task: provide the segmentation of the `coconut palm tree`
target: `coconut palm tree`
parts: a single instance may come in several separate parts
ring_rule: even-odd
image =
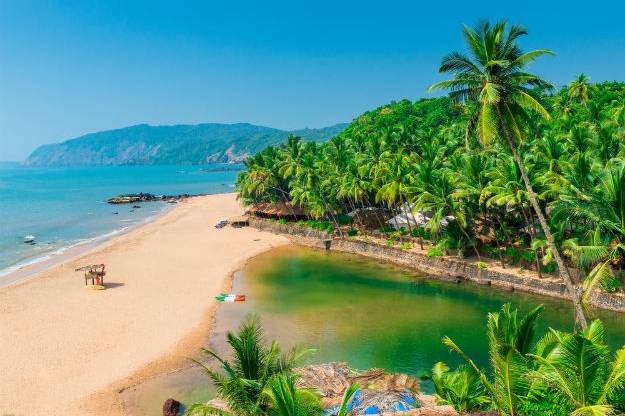
[[[571,81],[568,87],[568,95],[570,99],[578,100],[582,104],[588,101],[589,97],[588,92],[588,83],[590,79],[588,76],[581,72],[573,81]]]
[[[295,383],[297,376],[293,374],[283,373],[277,375],[272,378],[264,392],[269,405],[268,412],[268,416],[318,416],[324,413],[321,406],[319,393],[312,389],[297,388]]]
[[[535,112],[546,119],[550,117],[537,90],[552,88],[550,84],[536,75],[523,71],[527,64],[544,55],[553,54],[551,50],[541,49],[523,52],[517,44],[517,40],[528,33],[523,27],[516,25],[508,26],[506,22],[499,22],[493,25],[485,21],[473,29],[465,26],[463,32],[469,50],[470,57],[456,51],[443,58],[439,71],[454,73],[454,78],[436,83],[429,90],[447,89],[451,98],[462,103],[475,102],[475,110],[471,115],[466,131],[467,135],[477,134],[483,144],[488,145],[499,137],[504,138],[520,170],[529,198],[558,266],[560,275],[573,302],[577,322],[583,327],[587,326],[578,291],[575,287],[556,246],[544,215],[535,195],[518,150],[519,145],[525,137],[525,128],[528,118],[528,112]]]
[[[538,306],[521,319],[518,315],[518,311],[511,308],[510,304],[506,304],[502,308],[501,312],[489,313],[487,327],[491,371],[492,377],[479,368],[473,360],[452,340],[448,337],[443,338],[443,343],[462,356],[479,378],[496,409],[504,416],[513,416],[520,415],[520,409],[531,391],[532,383],[528,376],[531,361],[530,354],[535,332],[535,323],[543,309],[542,305]]]
[[[281,353],[280,347],[275,341],[266,346],[264,339],[263,330],[258,317],[250,314],[241,325],[237,333],[228,332],[227,341],[232,350],[233,356],[232,361],[228,361],[210,349],[202,349],[203,353],[218,362],[222,371],[218,371],[199,361],[195,361],[206,372],[217,388],[217,395],[226,402],[231,412],[239,416],[248,416],[268,413],[270,408],[269,404],[265,399],[264,393],[271,388],[275,377],[281,374],[288,374],[311,350],[303,349],[297,347],[286,353]],[[223,414],[223,411],[202,403],[198,403],[190,407],[187,412],[187,416],[196,416],[212,414]],[[281,388],[275,384],[273,387]]]
[[[535,373],[543,383],[551,387],[553,393],[560,402],[567,403],[572,415],[607,416],[613,414],[614,408],[611,402],[615,393],[623,394],[621,389],[625,386],[625,347],[618,350],[614,356],[610,356],[608,347],[605,343],[605,333],[603,325],[599,320],[594,320],[585,330],[574,333],[568,333],[550,329],[550,332],[537,343],[536,354],[530,355],[539,363],[539,368]]]
[[[432,369],[432,380],[434,384],[437,403],[444,405],[452,405],[456,411],[462,414],[482,410],[491,402],[486,394],[485,396],[483,384],[481,383],[478,375],[471,367],[464,365],[459,366],[456,370],[450,370],[448,366],[442,362],[437,362]]]

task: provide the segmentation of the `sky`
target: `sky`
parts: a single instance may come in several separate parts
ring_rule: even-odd
[[[54,1],[0,0],[0,160],[22,160],[39,145],[60,141],[91,132],[139,124],[179,124],[209,122],[245,122],[285,129],[319,127],[350,121],[359,114],[394,100],[428,97],[427,86],[443,77],[436,72],[442,56],[452,51],[464,49],[460,32],[463,24],[473,25],[484,19],[503,19],[526,26],[530,34],[521,41],[522,48],[549,48],[557,52],[555,57],[545,57],[531,68],[558,86],[584,71],[594,82],[625,79],[625,2],[525,0],[521,2],[481,1],[292,1],[90,1]]]

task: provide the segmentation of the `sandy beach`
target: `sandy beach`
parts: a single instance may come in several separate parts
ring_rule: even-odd
[[[61,415],[114,415],[122,412],[113,392],[143,378],[174,367],[196,351],[205,339],[216,303],[213,296],[227,287],[231,274],[243,265],[246,260],[271,248],[288,243],[287,238],[249,228],[236,229],[229,227],[217,230],[213,226],[218,220],[240,214],[242,210],[232,193],[188,199],[155,221],[108,241],[84,254],[37,273],[25,281],[0,289],[0,414],[27,415],[38,414]],[[106,263],[108,290],[98,291],[84,289],[82,274],[73,270],[83,264]]]

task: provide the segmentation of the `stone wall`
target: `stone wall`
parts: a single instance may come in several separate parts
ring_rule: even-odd
[[[516,290],[563,299],[568,299],[564,283],[555,278],[546,278],[542,279],[520,275],[512,270],[508,273],[501,271],[486,269],[481,269],[474,263],[450,256],[440,257],[428,257],[424,253],[392,247],[373,242],[366,242],[361,240],[333,237],[329,249],[362,255],[368,257],[390,262],[418,270],[428,278],[453,281],[459,282],[465,280],[506,290]],[[328,233],[290,223],[283,224],[273,221],[252,217],[250,221],[250,226],[266,231],[287,235],[296,243],[312,247],[325,248],[326,241],[332,238]],[[625,297],[621,294],[612,294],[596,291],[590,299],[591,304],[599,308],[622,312],[625,312]]]

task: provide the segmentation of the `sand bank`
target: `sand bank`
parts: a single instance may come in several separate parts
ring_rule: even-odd
[[[121,410],[110,392],[130,382],[174,366],[197,349],[204,339],[216,302],[212,299],[227,283],[231,274],[249,258],[273,247],[288,243],[287,238],[249,228],[235,229],[229,227],[218,230],[212,227],[218,220],[240,214],[242,210],[231,193],[189,199],[153,222],[111,240],[77,257],[40,272],[28,280],[0,289],[0,414],[30,415],[39,413],[54,415],[119,414]],[[82,276],[74,271],[77,266],[104,262],[107,266],[107,291],[84,290]]]

